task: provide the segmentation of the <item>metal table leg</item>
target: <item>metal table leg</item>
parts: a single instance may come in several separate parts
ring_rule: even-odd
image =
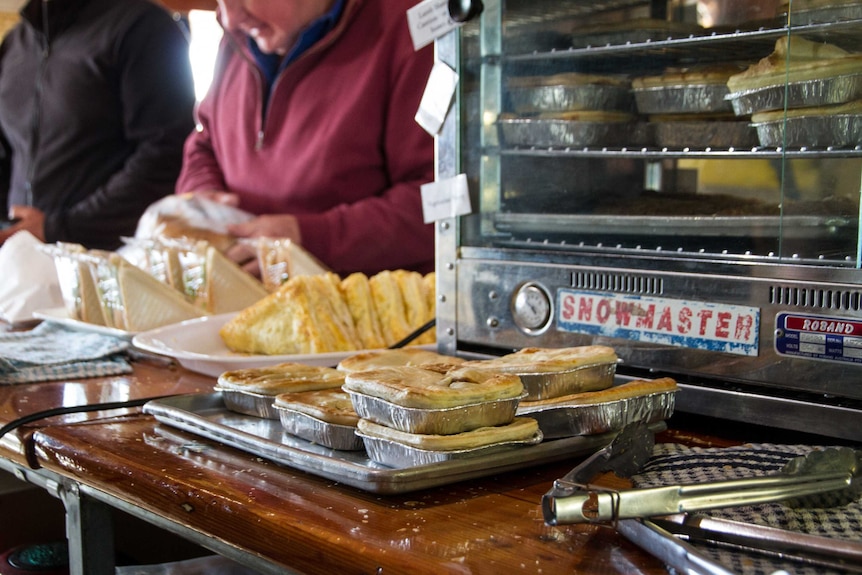
[[[81,493],[77,483],[65,483],[57,492],[65,507],[66,513],[66,527],[69,549],[70,575],[114,575],[116,569],[112,511],[110,506],[87,496]]]

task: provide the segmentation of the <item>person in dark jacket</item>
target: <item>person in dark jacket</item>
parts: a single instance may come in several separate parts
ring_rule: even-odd
[[[183,142],[194,128],[194,90],[186,33],[165,8],[148,0],[29,0],[21,10],[21,21],[8,32],[0,48],[0,199],[6,203],[9,217],[19,220],[0,232],[0,243],[21,229],[48,243],[59,241],[80,243],[89,248],[113,250],[121,246],[121,236],[133,236],[139,217],[151,203],[172,193],[181,167]]]

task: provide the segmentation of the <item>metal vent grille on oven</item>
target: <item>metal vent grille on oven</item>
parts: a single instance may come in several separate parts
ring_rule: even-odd
[[[770,291],[770,300],[772,304],[809,308],[818,308],[834,310],[859,311],[862,307],[862,292],[848,290],[812,288],[800,288],[780,286],[771,286]]]
[[[663,293],[663,282],[662,278],[627,274],[588,272],[574,272],[572,279],[572,286],[578,289],[608,291],[637,294],[659,295]]]

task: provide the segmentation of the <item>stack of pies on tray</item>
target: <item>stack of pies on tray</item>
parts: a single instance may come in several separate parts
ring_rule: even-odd
[[[344,373],[331,367],[313,366],[292,362],[286,362],[271,366],[226,371],[219,376],[215,390],[220,391],[227,408],[240,413],[271,419],[279,419],[278,414],[272,407],[275,398],[280,394],[323,390],[328,389],[340,389],[344,381]]]
[[[527,392],[525,402],[556,397],[582,391],[589,391],[608,388],[613,384],[618,358],[612,347],[598,345],[561,348],[540,348],[530,347],[496,358],[466,362],[465,366],[475,368],[515,374],[519,376]]]
[[[347,450],[362,450],[362,444],[355,434],[357,417],[349,397],[341,388],[344,382],[344,372],[326,366],[310,366],[300,363],[286,362],[272,366],[243,369],[224,372],[219,378],[215,390],[220,391],[226,408],[232,411],[261,418],[279,420],[286,432],[311,442],[334,449]]]
[[[545,439],[606,432],[636,421],[657,421],[671,416],[676,382],[669,378],[633,381],[613,386],[617,357],[613,349],[605,346],[583,346],[567,348],[528,348],[497,358],[469,361],[421,349],[391,349],[360,353],[342,360],[337,368],[309,366],[298,363],[283,363],[274,366],[227,371],[220,376],[216,386],[229,410],[257,417],[279,420],[287,433],[335,450],[365,450],[370,460],[390,467],[404,468],[491,453],[506,448],[536,444]]]
[[[507,93],[513,112],[502,114],[498,120],[502,140],[508,145],[565,147],[572,146],[617,145],[640,143],[643,132],[635,114],[630,81],[626,76],[567,72],[540,76],[513,76],[507,79]]]
[[[497,358],[467,362],[464,366],[482,369],[501,370],[519,375],[529,394],[518,405],[516,415],[536,418],[545,439],[581,435],[597,434],[621,428],[629,423],[644,420],[649,423],[666,419],[672,414],[676,382],[669,378],[633,381],[614,386],[618,358],[613,348],[599,345],[562,348],[528,348]]]
[[[419,366],[396,366],[348,373],[344,385],[360,418],[357,429],[371,460],[393,467],[402,467],[437,462],[479,454],[498,447],[539,443],[542,438],[536,420],[514,416],[517,405],[525,392],[518,375],[462,367],[456,364],[427,364]]]
[[[748,118],[739,118],[734,114],[730,102],[725,99],[728,94],[727,81],[729,77],[742,71],[743,67],[734,63],[719,63],[685,68],[668,68],[660,75],[637,77],[632,82],[635,99],[639,113],[648,116],[657,145],[670,148],[691,147],[749,148],[757,144],[756,132],[750,127]]]
[[[285,431],[295,436],[332,449],[354,451],[363,449],[363,442],[355,433],[359,418],[353,407],[350,397],[341,388],[310,391],[283,393],[276,396],[272,407],[278,412],[280,421]]]
[[[463,360],[420,348],[402,348],[365,352],[345,358],[336,369],[322,366],[311,366],[294,362],[286,362],[271,366],[226,371],[219,377],[215,390],[220,392],[227,409],[250,416],[279,420],[286,432],[316,444],[339,450],[360,450],[364,447],[362,439],[355,434],[359,417],[347,392],[342,389],[346,374],[351,370],[365,370],[377,367],[388,367],[448,362],[453,364]]]
[[[856,145],[862,138],[862,54],[849,52],[835,45],[811,41],[799,36],[783,36],[776,41],[774,51],[744,71],[728,78],[729,98],[737,115],[750,114],[761,144],[765,146],[798,146],[819,147]]]

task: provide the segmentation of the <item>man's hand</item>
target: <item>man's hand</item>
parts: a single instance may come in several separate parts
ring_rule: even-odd
[[[41,210],[30,206],[14,205],[9,209],[9,220],[17,220],[12,225],[0,231],[0,243],[4,242],[11,236],[19,231],[25,230],[29,232],[39,240],[45,243],[45,232],[44,228],[45,216]]]

